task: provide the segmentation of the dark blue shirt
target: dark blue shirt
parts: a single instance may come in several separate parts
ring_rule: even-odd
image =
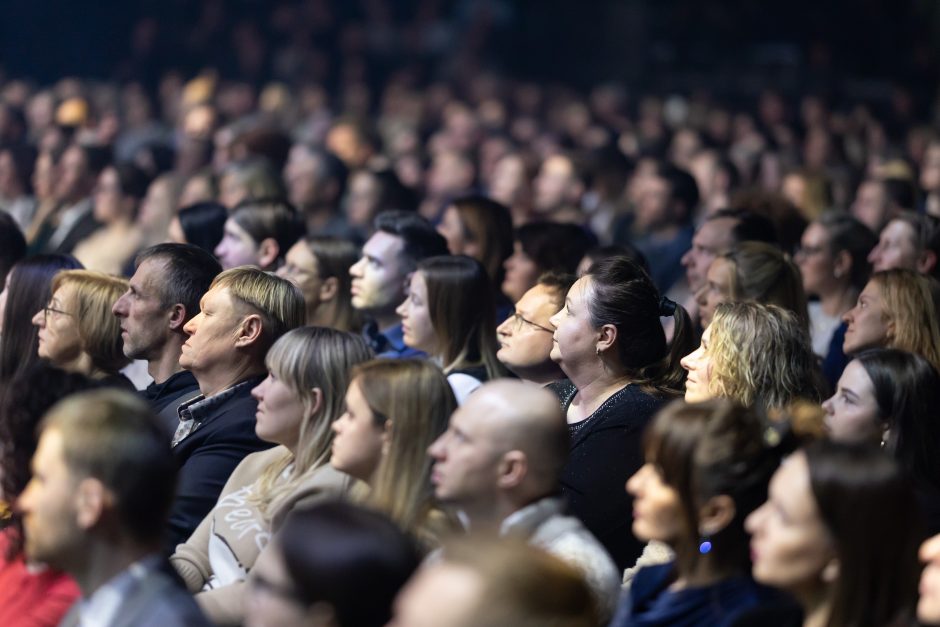
[[[378,358],[423,358],[427,355],[419,350],[406,346],[403,337],[403,329],[401,324],[396,325],[381,333],[374,322],[368,322],[363,329],[363,335]]]

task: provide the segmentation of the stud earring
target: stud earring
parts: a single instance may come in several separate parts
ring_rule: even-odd
[[[699,550],[700,554],[704,555],[709,553],[712,549],[712,544],[708,535],[703,536],[702,540],[699,546]]]

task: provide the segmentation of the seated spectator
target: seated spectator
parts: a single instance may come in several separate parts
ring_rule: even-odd
[[[21,231],[25,233],[29,227],[37,208],[37,200],[33,197],[31,180],[36,159],[36,151],[31,146],[24,144],[9,144],[0,146],[0,210],[9,214]]]
[[[218,202],[232,211],[244,202],[283,202],[286,197],[286,191],[282,180],[278,172],[267,159],[260,157],[255,157],[231,162],[225,166],[220,176],[219,183]]]
[[[146,193],[149,181],[146,175],[134,165],[125,163],[106,167],[99,176],[95,190],[93,216],[103,226],[74,247],[74,255],[87,269],[115,275],[121,274],[125,266],[141,246],[143,235],[135,220],[140,204]]]
[[[251,391],[258,404],[255,432],[262,440],[278,445],[269,450],[248,455],[235,469],[225,485],[215,506],[187,541],[177,547],[171,561],[206,614],[216,624],[239,625],[244,618],[239,600],[244,591],[244,581],[268,538],[289,512],[299,504],[313,502],[348,491],[352,479],[328,465],[333,436],[331,425],[343,413],[343,399],[352,366],[370,359],[371,353],[361,337],[325,328],[303,327],[288,332],[275,342],[266,355],[269,376]]]
[[[393,170],[385,169],[374,171],[370,169],[361,169],[351,173],[344,202],[346,217],[349,225],[355,232],[353,238],[358,244],[367,240],[374,234],[375,219],[380,212],[385,210],[412,212],[416,211],[418,203],[416,193],[403,185]]]
[[[640,540],[663,542],[676,554],[673,562],[640,568],[632,581],[629,597],[622,603],[612,624],[618,627],[640,625],[733,625],[750,611],[772,603],[784,604],[772,591],[755,583],[751,576],[748,539],[743,520],[766,500],[767,484],[786,451],[764,443],[764,424],[755,413],[725,400],[691,404],[678,401],[659,412],[644,434],[645,464],[628,481],[625,488],[634,498],[633,533]],[[791,613],[800,616],[795,606]]]
[[[586,189],[585,172],[571,155],[561,153],[548,156],[543,162],[532,183],[533,197],[533,212],[537,219],[560,223],[566,223],[579,225],[584,223],[586,218],[581,208],[581,201]]]
[[[926,358],[935,369],[940,367],[940,328],[929,279],[909,270],[897,269],[874,273],[859,296],[856,306],[844,315],[847,326],[842,350],[848,355],[853,355],[866,348],[895,348],[920,354]]]
[[[408,346],[427,354],[442,366],[459,405],[483,382],[501,376],[504,372],[496,356],[496,339],[492,290],[483,266],[477,260],[464,256],[442,256],[428,258],[418,263],[416,271],[412,274],[407,298],[396,311],[402,318],[404,343]]]
[[[503,292],[514,304],[527,291],[536,285],[539,276],[546,272],[554,272],[574,274],[580,261],[594,242],[584,230],[576,225],[545,222],[536,222],[524,225],[516,230],[514,241],[514,252],[504,263],[506,272],[502,287]]]
[[[66,372],[43,363],[34,363],[19,372],[4,385],[0,402],[0,444],[4,452],[0,459],[0,503],[4,512],[8,511],[31,479],[30,462],[36,450],[38,429],[42,416],[58,401],[74,393],[93,387],[93,382],[83,375]],[[24,544],[22,518],[15,514],[0,533],[0,623],[12,627],[51,627],[56,626],[81,593],[72,578],[60,571],[26,559],[22,549]]]
[[[557,496],[559,477],[568,457],[569,439],[566,424],[554,395],[533,385],[510,381],[493,381],[485,384],[451,416],[448,430],[431,445],[428,452],[434,461],[432,479],[437,500],[462,513],[462,521],[472,533],[482,531],[522,537],[580,569],[590,585],[605,618],[609,618],[616,603],[620,587],[620,574],[607,552],[577,519],[564,514],[564,501]]]
[[[894,218],[881,230],[877,244],[872,250],[868,258],[876,272],[892,269],[907,269],[936,278],[940,278],[940,221],[936,217],[908,212],[902,212]]]
[[[100,225],[93,212],[93,193],[98,176],[110,161],[110,151],[98,146],[74,144],[66,149],[56,164],[52,187],[52,196],[55,201],[51,214],[45,216],[43,211],[37,211],[36,218],[42,221],[45,226],[38,229],[45,232],[36,235],[31,244],[41,252],[66,254],[72,252],[79,242],[92,234]]]
[[[548,625],[570,627],[594,627],[600,624],[600,613],[590,589],[579,570],[559,558],[516,539],[483,542],[478,537],[450,542],[438,560],[430,561],[420,568],[398,596],[394,608],[394,616],[388,627],[469,627],[473,625],[485,625],[489,627],[540,627]]]
[[[183,330],[186,323],[199,313],[199,301],[221,270],[219,263],[206,251],[192,245],[165,243],[145,249],[136,256],[136,268],[125,292],[112,304],[111,311],[119,320],[124,355],[129,359],[146,360],[148,372],[153,381],[142,394],[167,426],[169,435],[174,432],[179,421],[178,406],[199,394],[199,386],[193,374],[180,366],[179,361],[187,335]]]
[[[0,385],[7,383],[19,372],[23,371],[39,360],[38,349],[38,328],[31,323],[35,313],[49,303],[51,296],[51,284],[54,276],[61,270],[81,268],[80,264],[72,257],[63,255],[39,255],[22,260],[13,266],[8,275],[0,299]]]
[[[649,266],[645,257],[640,251],[630,244],[613,244],[605,246],[599,246],[589,249],[579,263],[575,273],[579,277],[587,274],[594,263],[614,257],[626,257],[640,266],[649,273]]]
[[[375,232],[363,246],[362,257],[348,269],[352,280],[350,289],[352,306],[368,318],[363,331],[378,357],[414,357],[424,355],[404,343],[401,321],[397,308],[405,298],[408,276],[415,271],[417,263],[425,258],[447,254],[446,242],[427,220],[414,213],[391,211],[379,214],[375,222]]]
[[[183,244],[192,244],[210,253],[214,252],[224,236],[224,228],[229,215],[227,209],[219,203],[208,201],[183,207],[170,223],[168,235],[170,241]]]
[[[169,553],[188,538],[217,502],[220,492],[235,468],[248,454],[269,448],[255,433],[257,402],[250,393],[266,376],[265,356],[270,347],[280,336],[303,323],[303,301],[299,291],[288,281],[254,268],[243,267],[224,271],[215,278],[200,302],[200,312],[184,325],[183,330],[189,337],[182,347],[179,364],[192,373],[202,393],[178,407],[179,423],[172,440],[175,457],[180,468],[178,487],[170,515],[165,547]]]
[[[793,313],[777,306],[742,302],[719,304],[712,322],[703,334],[700,347],[682,359],[681,364],[689,373],[685,383],[685,401],[693,403],[713,398],[728,398],[746,407],[752,407],[762,414],[771,409],[781,410],[800,399],[816,402],[821,400],[821,379],[806,331],[798,322]]]
[[[940,406],[940,374],[920,355],[894,349],[876,349],[859,352],[845,369],[834,395],[823,404],[826,415],[826,427],[832,440],[865,443],[883,446],[894,458],[911,479],[923,509],[930,533],[940,532],[940,466],[935,462],[940,456],[940,422],[931,418],[935,408]]]
[[[340,209],[340,201],[344,193],[347,181],[347,169],[344,163],[330,152],[307,144],[297,143],[291,148],[283,173],[287,188],[288,200],[297,208],[307,233],[316,236],[330,236],[344,239],[352,234]]]
[[[69,573],[80,586],[82,598],[60,624],[137,625],[145,627],[195,626],[208,625],[191,596],[166,571],[165,559],[159,554],[161,538],[174,491],[176,467],[162,428],[145,403],[126,391],[102,390],[77,395],[58,403],[45,418],[32,464],[34,475],[16,503],[23,517],[26,559]]]
[[[849,209],[853,217],[857,219],[874,233],[880,233],[887,223],[897,215],[901,208],[894,203],[889,195],[884,180],[877,178],[868,178],[860,183],[857,189],[854,200]]]
[[[289,280],[296,285],[304,297],[306,308],[306,324],[312,326],[323,326],[343,331],[360,332],[362,327],[361,316],[352,306],[350,292],[351,280],[349,269],[359,258],[360,250],[349,241],[328,237],[313,237],[307,236],[297,241],[287,252],[284,265],[277,271],[278,275]]]
[[[803,235],[795,259],[800,270],[805,294],[819,298],[808,305],[810,329],[814,352],[823,358],[827,355],[834,332],[842,323],[842,316],[853,307],[871,271],[866,258],[875,244],[875,236],[862,223],[848,215],[839,213],[826,213],[809,225]]]
[[[512,221],[508,209],[501,204],[484,196],[467,196],[455,200],[446,208],[441,223],[437,226],[438,231],[447,241],[448,249],[452,255],[464,255],[474,258],[482,264],[494,286],[502,285],[505,272],[504,263],[513,252],[512,233]]]
[[[752,534],[751,545],[754,578],[759,582],[791,593],[804,609],[804,624],[837,625],[886,625],[911,623],[916,602],[918,570],[916,551],[920,536],[919,513],[914,493],[893,461],[880,450],[823,441],[815,443],[786,459],[771,479],[768,501],[748,516],[744,526]]]
[[[539,277],[537,284],[526,292],[515,304],[515,311],[496,329],[500,347],[496,355],[503,366],[521,379],[543,385],[565,378],[561,368],[551,358],[554,330],[549,319],[559,312],[564,305],[564,299],[577,277],[569,274],[546,273]]]
[[[568,498],[572,511],[611,554],[620,570],[633,565],[643,548],[630,531],[632,500],[622,489],[626,481],[642,464],[640,439],[643,428],[666,399],[678,396],[685,375],[678,362],[682,353],[691,348],[691,322],[682,307],[662,298],[645,271],[627,258],[615,258],[593,265],[591,273],[578,279],[568,292],[564,308],[551,319],[556,342],[550,354],[568,378],[548,386],[558,396],[566,416],[571,442],[571,454],[561,476],[562,493]],[[660,316],[673,316],[676,332],[671,348],[667,346]]]
[[[286,253],[302,234],[302,226],[293,207],[281,201],[252,201],[238,206],[231,213],[225,224],[221,241],[213,251],[224,269],[248,265],[259,267],[263,270],[276,270],[282,263]]]
[[[391,617],[394,597],[419,565],[419,553],[412,540],[383,514],[340,502],[327,502],[296,510],[288,518],[283,527],[262,552],[250,574],[244,603],[245,627],[263,627],[273,625],[331,625],[335,627],[384,627]]]
[[[809,323],[806,294],[803,290],[800,272],[796,265],[776,247],[766,243],[748,241],[740,244],[730,251],[718,256],[709,267],[706,283],[697,295],[701,322],[703,329],[710,324],[716,308],[719,304],[727,302],[756,302],[769,305],[777,305],[794,313],[802,326],[809,332]]]
[[[364,504],[387,514],[404,530],[415,536],[426,549],[432,548],[451,525],[435,507],[430,479],[431,461],[426,452],[431,443],[446,430],[448,418],[456,406],[454,395],[439,368],[424,360],[384,360],[380,359],[355,367],[345,398],[346,411],[333,425],[335,435],[330,463],[334,468],[368,484],[369,490],[360,498]]]
[[[60,271],[53,278],[50,289],[52,295],[47,305],[33,315],[32,324],[39,328],[37,355],[55,366],[71,372],[76,372],[112,385],[132,390],[132,383],[119,371],[129,363],[123,352],[120,323],[111,313],[111,306],[128,288],[128,280],[90,271],[77,269]]]

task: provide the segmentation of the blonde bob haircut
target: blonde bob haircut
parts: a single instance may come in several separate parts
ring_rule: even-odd
[[[940,371],[940,328],[932,287],[936,288],[936,281],[914,271],[906,269],[893,269],[872,274],[870,281],[878,285],[884,305],[885,318],[894,324],[886,348],[894,348],[918,354],[927,359],[936,370]]]
[[[308,474],[329,462],[333,437],[332,424],[345,410],[344,395],[349,383],[352,368],[372,358],[372,352],[363,336],[322,327],[302,327],[291,330],[277,340],[268,352],[265,360],[268,371],[287,386],[300,400],[304,409],[304,416],[301,422],[298,445],[294,455],[289,452],[266,468],[260,477],[255,499],[263,515],[269,520],[272,513],[293,494]],[[315,389],[319,391],[320,405],[314,413]],[[289,466],[291,470],[287,482],[278,481]]]
[[[782,410],[798,400],[820,401],[822,396],[821,380],[816,359],[810,344],[808,333],[792,312],[781,307],[750,302],[720,303],[709,327],[710,335],[708,353],[711,358],[710,391],[713,396],[731,399],[746,407],[754,407],[760,415],[770,410]]]
[[[808,307],[800,270],[790,258],[776,247],[764,242],[746,241],[740,243],[729,252],[720,256],[732,266],[730,285],[730,299],[734,301],[751,301],[779,306],[793,312],[805,329],[809,329]]]
[[[377,359],[354,367],[352,379],[358,386],[373,414],[376,427],[390,428],[387,448],[376,471],[368,493],[363,499],[366,504],[389,515],[399,526],[429,544],[436,541],[434,496],[430,481],[431,459],[427,452],[428,447],[446,430],[450,416],[457,406],[454,395],[441,369],[429,361],[413,359]]]
[[[67,285],[74,287],[74,303],[70,303],[77,326],[82,349],[89,357],[94,368],[109,374],[115,374],[129,362],[123,352],[123,342],[121,336],[120,320],[112,314],[111,309],[114,303],[128,288],[129,283],[127,279],[84,269],[62,270],[53,277],[50,294]]]
[[[287,280],[252,266],[241,266],[221,272],[212,282],[209,289],[228,289],[233,299],[249,307],[261,316],[263,340],[261,346],[265,353],[276,340],[290,330],[305,325],[305,308],[304,299],[299,289]]]

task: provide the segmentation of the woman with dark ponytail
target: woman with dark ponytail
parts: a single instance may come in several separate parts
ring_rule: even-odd
[[[568,422],[571,444],[569,460],[563,471],[561,483],[571,509],[607,549],[621,569],[632,566],[643,548],[631,532],[632,498],[624,492],[623,485],[643,464],[641,441],[643,430],[663,403],[682,394],[685,374],[678,360],[694,346],[693,328],[686,310],[661,295],[646,272],[633,261],[619,256],[595,263],[569,290],[563,309],[551,319],[555,342],[551,355],[568,378],[549,386],[559,397]],[[668,346],[660,317],[673,317],[675,328],[673,344]]]

